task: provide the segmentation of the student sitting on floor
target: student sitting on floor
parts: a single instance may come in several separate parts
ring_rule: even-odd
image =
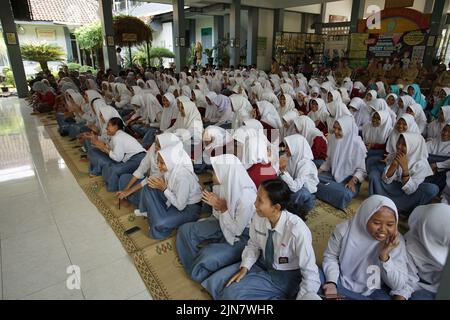
[[[425,134],[425,132],[427,125],[427,119],[425,114],[423,110],[419,104],[415,103],[413,104],[412,104],[406,108],[406,113],[407,113],[413,116],[419,128],[419,130],[421,134]]]
[[[362,139],[358,135],[358,129],[352,116],[346,115],[336,120],[334,126],[334,134],[328,139],[328,145],[327,160],[323,163],[319,169],[319,183],[316,197],[321,200],[328,203],[337,208],[342,209],[346,208],[351,200],[359,193],[360,187],[366,176],[365,161],[367,150]]]
[[[358,127],[359,131],[361,131],[364,125],[365,125],[371,122],[371,119],[369,111],[367,106],[364,100],[358,97],[354,97],[350,102],[348,106],[349,111],[350,111],[355,119],[355,122]]]
[[[163,133],[156,136],[155,143],[150,148],[138,167],[133,174],[121,174],[119,181],[119,192],[117,192],[118,199],[126,199],[137,207],[139,207],[139,202],[142,188],[147,184],[147,180],[144,178],[152,176],[159,177],[163,176],[159,171],[157,163],[157,153],[162,149],[177,143],[181,143],[180,139],[175,135],[171,133]],[[136,213],[140,213],[138,209]]]
[[[233,155],[228,154],[210,158],[214,169],[213,180],[215,185],[212,192],[203,190],[203,201],[213,208],[213,216],[206,219],[185,224],[179,228],[176,243],[178,255],[186,273],[194,280],[200,283],[216,271],[239,261],[243,250],[248,240],[248,227],[254,213],[254,204],[256,197],[256,188],[239,159]]]
[[[248,120],[252,118],[252,113],[253,109],[251,103],[246,98],[239,94],[234,94],[229,97],[231,104],[232,110],[234,113],[232,124],[232,129],[236,129],[242,126],[244,121]]]
[[[268,151],[270,144],[265,135],[260,130],[242,127],[234,132],[233,138],[235,141],[235,155],[239,158],[246,169],[250,177],[258,188],[262,181],[276,178],[277,173],[273,167],[273,165],[270,161]]]
[[[328,93],[327,98],[328,103],[326,104],[329,115],[327,119],[327,127],[329,133],[333,132],[334,128],[334,124],[337,119],[347,115],[351,116],[351,113],[343,102],[339,91],[335,90]]]
[[[312,152],[315,165],[319,167],[324,163],[327,158],[327,151],[328,147],[326,138],[320,130],[316,128],[313,121],[309,117],[305,116],[298,116],[294,121],[297,133],[301,134],[307,141],[310,147]]]
[[[242,261],[220,270],[209,277],[202,284],[214,299],[240,300],[302,299],[311,294],[315,296],[320,286],[319,274],[312,243],[311,232],[303,221],[297,216],[286,210],[291,197],[291,193],[286,183],[280,179],[264,181],[258,189],[255,205],[257,214],[253,218],[249,229],[250,238],[242,254]]]
[[[408,215],[416,206],[427,204],[439,193],[439,189],[436,185],[424,182],[425,178],[433,174],[433,172],[427,160],[428,156],[428,152],[424,138],[420,134],[414,133],[402,133],[397,142],[396,152],[389,154],[384,172],[380,175],[379,171],[374,171],[369,174],[369,193],[383,195],[388,197],[393,200],[399,210]]]
[[[327,110],[326,104],[324,100],[320,98],[311,98],[309,101],[309,107],[311,111],[308,113],[308,117],[309,117],[314,121],[316,128],[318,128],[324,135],[328,135],[327,121],[329,114]]]
[[[441,133],[443,129],[447,124],[448,123],[450,123],[450,106],[444,106],[446,107],[442,107],[439,113],[438,118],[427,124],[427,133],[426,135],[427,139],[432,139],[440,137]]]
[[[297,132],[294,120],[298,118],[299,116],[297,109],[292,111],[288,112],[282,117],[283,127],[280,131],[280,138],[284,139],[286,137],[297,133]]]
[[[175,124],[179,111],[176,100],[175,96],[171,93],[166,93],[162,98],[162,104],[163,108],[160,123],[159,130],[151,130],[147,131],[147,132],[143,138],[143,144],[145,148],[149,148],[153,143],[156,135],[162,132],[164,132]]]
[[[372,165],[376,166],[384,157],[385,150],[387,141],[393,129],[389,115],[386,111],[376,111],[372,116],[372,121],[363,126],[362,133],[363,140],[368,150],[366,161],[366,167],[368,172],[371,172]]]
[[[343,296],[347,299],[356,300],[387,300],[397,295],[407,282],[408,278],[407,255],[404,240],[397,228],[398,224],[398,215],[396,205],[389,199],[383,196],[373,195],[364,201],[353,218],[337,225],[329,240],[327,248],[324,253],[321,276],[323,293],[327,297]],[[371,275],[377,271],[375,281],[370,279]]]
[[[211,125],[204,130],[203,137],[203,143],[205,146],[203,152],[203,162],[208,169],[212,169],[211,164],[210,158],[213,157],[228,153],[228,152],[232,153],[233,149],[233,139],[226,129],[217,126]]]
[[[111,141],[108,144],[100,140],[94,140],[93,143],[105,156],[109,157],[109,162],[102,167],[102,175],[106,185],[108,192],[114,192],[119,190],[119,179],[122,174],[129,173],[135,171],[146,154],[145,150],[136,139],[123,131],[124,125],[122,119],[118,118],[112,118],[108,121],[107,130],[107,134],[111,137]]]
[[[274,129],[282,129],[282,123],[279,115],[273,104],[267,101],[263,100],[256,103],[257,107],[254,112],[254,118],[260,121],[263,126],[265,130],[265,134],[267,138],[270,142],[274,141],[280,136]]]
[[[441,278],[447,259],[450,243],[450,206],[442,203],[416,207],[408,219],[409,231],[405,234],[406,246],[408,254],[408,264],[413,275],[410,278],[404,294],[406,297],[411,294],[411,300],[434,300],[441,282]]]
[[[292,213],[297,214],[301,217],[314,208],[315,202],[315,194],[317,190],[317,186],[319,182],[317,168],[313,161],[313,155],[310,147],[306,139],[298,134],[287,136],[284,140],[286,148],[286,157],[280,157],[280,178],[287,183],[292,192],[291,201],[288,208]]]
[[[443,128],[441,132],[440,136],[431,140],[427,141],[427,148],[429,155],[428,160],[434,173],[434,175],[427,177],[425,181],[427,182],[436,184],[440,190],[443,190],[446,184],[446,174],[450,169],[450,119]]]
[[[163,239],[169,237],[174,229],[186,223],[196,221],[200,212],[202,194],[198,179],[194,172],[192,162],[189,155],[184,150],[182,144],[175,144],[162,149],[158,153],[157,160],[159,171],[163,173],[163,177],[150,176],[148,179],[148,184],[141,192],[141,197],[139,203],[139,211],[143,214],[147,214],[149,225],[149,237],[156,239]]]
[[[46,113],[52,111],[55,105],[55,100],[56,96],[52,88],[41,81],[38,81],[33,84],[32,90],[36,93],[36,99],[32,106],[33,108],[33,114]]]

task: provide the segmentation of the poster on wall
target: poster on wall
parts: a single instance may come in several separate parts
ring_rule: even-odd
[[[414,30],[405,33],[375,34],[370,34],[366,42],[368,47],[367,54],[367,59],[378,58],[387,58],[397,60],[399,61],[404,60],[404,61],[415,58],[421,60],[423,57],[423,52],[428,39],[428,30]]]

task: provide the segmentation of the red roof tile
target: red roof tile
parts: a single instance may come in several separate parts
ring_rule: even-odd
[[[98,13],[98,0],[29,0],[32,16],[34,21],[52,21],[78,25],[88,24],[97,20],[99,20]]]

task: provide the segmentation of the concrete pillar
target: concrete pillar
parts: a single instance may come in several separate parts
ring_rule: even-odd
[[[327,3],[322,3],[321,6],[321,10],[320,14],[317,19],[319,20],[320,18],[320,21],[316,21],[315,33],[318,34],[322,34],[322,24],[325,23],[326,19],[326,13]]]
[[[14,19],[12,8],[9,0],[0,0],[0,18],[3,31],[3,35],[11,68],[13,73],[19,99],[20,98],[24,98],[28,96],[28,85],[22,59],[18,36]]]
[[[216,45],[218,41],[224,38],[224,16],[214,16],[214,22],[213,35],[213,39],[214,45]]]
[[[176,72],[178,73],[183,70],[186,64],[186,51],[185,24],[184,4],[184,0],[172,0],[173,8],[173,28],[174,44],[175,56]]]
[[[433,10],[434,2],[436,1],[432,0],[428,0],[425,2],[424,13],[425,14],[431,14]]]
[[[189,33],[189,44],[194,45],[195,45],[196,41],[197,41],[196,36],[196,20],[194,19],[188,19]],[[198,41],[201,41],[201,39],[198,39]]]
[[[112,0],[98,0],[99,4],[99,15],[102,26],[103,44],[103,53],[105,68],[105,70],[112,69],[115,74],[118,74],[118,63],[117,59],[115,43],[114,38],[113,19],[112,12]],[[125,48],[122,48],[122,52],[124,52]]]
[[[364,17],[364,13],[365,1],[363,0],[353,0],[352,5],[351,17],[350,24],[350,33],[356,33],[357,31],[358,25],[358,21]]]
[[[240,48],[241,44],[240,41],[240,20],[241,0],[233,0],[230,7],[230,65],[237,67],[240,63]]]
[[[258,31],[259,13],[258,15],[259,10],[255,7],[251,7],[248,11],[248,25],[247,48],[247,65],[256,64],[257,62],[257,47]]]
[[[68,61],[72,61],[73,59],[73,52],[72,43],[70,35],[70,31],[69,30],[66,26],[62,29],[64,30],[64,34],[66,43],[67,53],[67,59]]]
[[[276,53],[275,42],[276,44],[276,37],[277,33],[282,32],[283,32],[284,20],[284,9],[275,9],[274,12],[274,18],[273,37],[272,56],[275,57]]]
[[[424,66],[428,68],[431,67],[433,60],[437,53],[439,43],[438,40],[442,33],[442,29],[445,23],[448,7],[449,9],[450,0],[444,0],[440,1],[435,1],[434,4],[432,13],[431,17],[430,28],[430,37],[434,37],[433,46],[427,46],[424,57]]]
[[[301,13],[301,28],[300,32],[305,33],[307,32],[308,28],[308,17],[307,13]]]

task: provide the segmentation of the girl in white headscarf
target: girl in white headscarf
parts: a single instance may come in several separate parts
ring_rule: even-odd
[[[103,81],[101,87],[102,96],[104,97],[105,101],[107,104],[111,104],[113,100],[114,94],[110,91],[110,87],[108,82],[107,81]]]
[[[427,124],[426,137],[428,139],[433,139],[439,137],[441,134],[442,130],[446,125],[446,124],[450,122],[450,106],[443,106],[439,112],[438,117],[438,118]]]
[[[180,139],[175,135],[171,133],[163,133],[156,136],[155,142],[150,148],[133,174],[122,174],[119,179],[119,190],[116,194],[118,198],[122,200],[126,198],[126,200],[134,205],[138,208],[142,190],[147,184],[147,178],[151,176],[160,177],[163,175],[159,170],[157,162],[157,153],[162,149],[175,144],[181,144]],[[140,211],[135,209],[135,214],[139,215]]]
[[[369,90],[365,96],[365,100],[366,104],[370,107],[375,102],[378,97],[378,95],[376,91],[374,90]]]
[[[359,131],[361,131],[364,125],[371,122],[371,117],[367,106],[364,100],[358,97],[354,97],[350,102],[348,106],[349,111],[351,112],[355,120],[355,122],[358,127]]]
[[[376,81],[377,90],[377,94],[378,98],[380,98],[384,99],[386,96],[386,91],[384,83],[382,81],[378,81],[377,83]]]
[[[353,82],[350,77],[345,77],[342,84],[345,89],[346,89],[348,94],[351,95],[353,90]]]
[[[256,119],[258,119],[264,127],[267,138],[271,142],[276,140],[279,136],[279,132],[273,129],[281,129],[283,125],[280,117],[274,105],[269,102],[265,100],[261,101],[256,103],[257,106]]]
[[[324,163],[327,157],[327,141],[325,137],[321,131],[315,127],[314,123],[309,117],[305,116],[298,116],[294,121],[297,133],[301,134],[305,138],[309,145],[312,151],[314,162],[318,168]]]
[[[346,88],[344,87],[339,88],[338,91],[340,92],[342,99],[342,100],[345,105],[349,105],[348,104],[351,100]]]
[[[146,83],[149,89],[150,93],[151,93],[156,96],[159,94],[160,94],[160,89],[158,87],[157,83],[152,79],[149,80],[148,79]]]
[[[213,125],[211,125],[204,129],[202,141],[204,145],[203,156],[203,160],[206,165],[210,168],[211,163],[210,158],[216,156],[228,153],[233,151],[233,139],[226,129]]]
[[[428,160],[434,173],[434,175],[426,178],[426,182],[433,183],[439,186],[440,190],[444,189],[446,185],[446,174],[450,169],[450,120],[448,120],[442,130],[440,136],[437,137],[431,140],[427,141],[427,148],[429,155]],[[441,109],[444,110],[445,108]]]
[[[326,104],[324,100],[320,98],[311,98],[309,101],[309,109],[312,110],[308,113],[308,117],[310,117],[314,122],[316,126],[319,130],[321,130],[324,135],[328,134],[327,121],[329,114],[327,110]]]
[[[406,109],[413,104],[415,104],[415,103],[414,99],[410,96],[408,95],[404,95],[399,98],[398,103],[399,111],[398,111],[400,116],[406,113]]]
[[[282,117],[283,127],[281,131],[281,138],[283,138],[283,139],[288,136],[292,135],[296,133],[296,129],[295,125],[294,120],[299,117],[299,114],[297,110],[293,110],[293,111],[288,112]]]
[[[293,193],[291,197],[290,206],[290,212],[298,214],[301,217],[312,209],[315,204],[315,196],[312,194],[316,193],[319,182],[317,168],[313,161],[313,155],[308,143],[304,137],[298,134],[295,134],[284,138],[286,150],[286,157],[280,157],[280,178],[286,182]]]
[[[174,95],[170,93],[165,93],[162,99],[163,105],[163,110],[160,125],[160,129],[161,131],[165,131],[171,127],[172,127],[176,120],[178,116],[178,108],[176,103],[176,99]]]
[[[396,147],[396,152],[389,154],[384,172],[380,175],[378,171],[371,172],[369,178],[369,190],[370,194],[378,194],[387,196],[395,202],[398,209],[408,214],[417,206],[430,203],[433,198],[439,193],[439,189],[436,185],[424,182],[425,178],[433,174],[433,172],[427,160],[428,156],[428,152],[424,138],[420,134],[414,133],[402,133],[399,138]]]
[[[398,105],[398,101],[399,99],[397,95],[393,93],[389,93],[386,98],[386,102],[388,106],[395,114],[397,118],[403,114],[404,113],[402,109],[401,111]]]
[[[150,176],[147,181],[147,185],[143,188],[139,205],[139,211],[146,214],[148,218],[149,228],[149,237],[156,239],[163,239],[169,237],[175,229],[186,223],[196,221],[200,213],[202,196],[201,189],[198,179],[194,172],[192,162],[190,157],[184,150],[181,144],[174,144],[162,149],[158,152],[157,161],[160,173],[163,173],[163,177]]]
[[[284,118],[282,117],[289,112],[294,111],[296,111],[295,104],[293,98],[288,94],[281,94],[279,97],[279,106],[278,110],[280,118]]]
[[[266,137],[260,130],[244,126],[244,127],[239,128],[234,132],[233,136],[235,147],[235,155],[239,157],[242,163],[247,170],[248,174],[258,188],[262,181],[275,178],[277,174],[270,161],[269,152],[268,152],[270,144]]]
[[[119,109],[128,110],[132,110],[130,103],[132,95],[132,94],[124,83],[118,83],[115,85],[115,89],[118,95],[115,101],[115,107]]]
[[[279,108],[279,101],[277,97],[274,92],[267,92],[269,91],[262,93],[262,97],[261,101],[267,101],[271,103],[276,109],[277,111]]]
[[[208,277],[218,270],[233,264],[240,260],[242,252],[249,238],[248,227],[254,214],[254,205],[257,189],[238,158],[231,154],[227,154],[211,158],[213,170],[213,192],[203,191],[202,201],[212,207],[213,216],[200,221],[185,224],[178,230],[176,243],[178,255],[185,271],[193,280],[199,282],[208,281]],[[206,241],[209,243],[199,249],[199,244]]]
[[[365,96],[366,88],[361,82],[357,81],[356,81],[353,86],[353,90],[351,94],[351,98],[356,97],[364,98]]]
[[[398,230],[398,214],[396,206],[391,200],[383,196],[373,195],[364,201],[353,218],[337,225],[325,251],[322,265],[323,271],[323,289],[325,296],[333,296],[337,294],[351,300],[390,300],[406,285],[408,279],[407,256],[404,239]],[[373,284],[370,278],[373,268],[379,269],[377,284]]]
[[[365,145],[358,133],[358,129],[352,116],[345,115],[336,120],[333,127],[334,133],[328,140],[327,160],[319,167],[319,178],[320,182],[316,196],[319,199],[332,205],[337,208],[342,209],[346,208],[349,203],[359,192],[361,183],[364,181],[366,174],[365,160],[367,152]]]
[[[230,98],[224,95],[220,94],[215,97],[214,101],[212,101],[217,108],[217,110],[219,118],[216,124],[218,126],[225,127],[223,128],[229,129],[231,128],[234,115],[233,112]]]
[[[327,122],[328,132],[332,132],[335,121],[337,119],[345,115],[347,115],[351,116],[351,114],[347,107],[342,101],[341,95],[340,95],[339,91],[335,90],[328,93],[328,99],[327,108],[329,115]]]
[[[177,99],[179,112],[176,120],[173,126],[166,130],[165,132],[173,132],[179,129],[184,129],[188,131],[190,135],[192,144],[196,145],[201,144],[203,131],[203,123],[199,112],[195,104],[186,97],[181,97]]]
[[[214,103],[215,99],[216,99],[217,95],[214,91],[210,91],[205,95],[205,99],[207,103],[204,122],[207,124],[217,123],[218,122],[220,118],[220,113],[219,115],[218,109]],[[203,91],[199,90],[197,91],[201,92]]]
[[[232,124],[232,129],[236,129],[243,125],[243,122],[246,120],[251,119],[252,115],[253,108],[251,104],[248,99],[238,94],[234,94],[229,97],[231,104],[232,110],[234,113]]]
[[[192,94],[192,91],[190,87],[186,85],[183,85],[181,89],[182,95],[187,96],[185,97],[191,98]]]
[[[296,94],[293,88],[290,84],[286,83],[282,83],[280,87],[281,87],[281,93],[286,95],[290,95],[293,100],[296,96]]]
[[[408,219],[409,231],[405,234],[406,248],[408,255],[408,263],[413,275],[408,283],[407,289],[405,293],[406,299],[409,294],[412,294],[411,300],[434,300],[437,292],[441,283],[442,274],[447,261],[448,254],[450,243],[450,205],[443,204],[432,204],[415,208]]]
[[[419,128],[420,134],[424,134],[426,129],[427,123],[427,119],[425,114],[420,104],[416,103],[412,104],[406,108],[406,113],[407,113],[413,116]]]
[[[386,143],[393,129],[393,127],[387,111],[376,111],[372,116],[372,121],[364,125],[362,129],[362,136],[368,150],[368,157],[376,155],[381,151],[381,157],[385,149]]]
[[[374,113],[375,112],[380,111],[384,111],[388,113],[390,121],[392,126],[394,126],[397,120],[397,116],[393,110],[388,106],[386,100],[382,99],[376,99],[369,107],[369,112],[372,117]]]

